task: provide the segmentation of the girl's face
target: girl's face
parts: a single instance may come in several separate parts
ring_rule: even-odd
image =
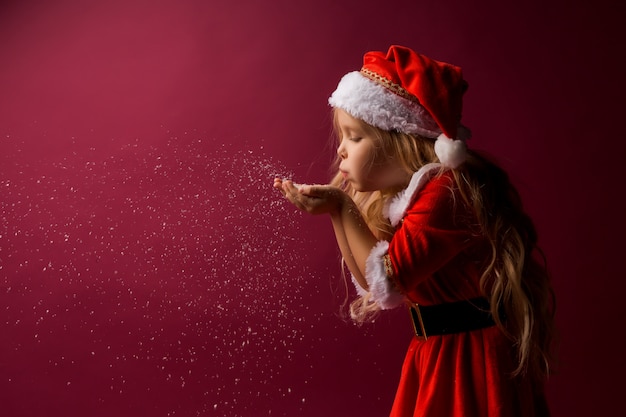
[[[385,156],[378,146],[379,141],[374,135],[374,131],[370,129],[361,121],[354,118],[344,111],[337,110],[336,119],[340,141],[337,151],[341,161],[339,167],[345,181],[349,182],[356,191],[365,192],[405,187],[411,175],[401,168],[396,158]]]

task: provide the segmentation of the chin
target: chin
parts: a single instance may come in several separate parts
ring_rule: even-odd
[[[359,185],[353,184],[352,185],[353,190],[357,191],[358,192],[372,192],[377,191],[377,189],[373,189],[370,187],[364,187]]]
[[[353,190],[357,192],[374,192],[380,190],[375,185],[371,184],[365,184],[361,182],[353,181],[354,180],[350,181],[349,182],[352,189]]]

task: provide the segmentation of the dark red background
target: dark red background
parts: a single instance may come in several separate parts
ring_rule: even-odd
[[[625,371],[623,237],[626,233],[621,174],[626,158],[622,124],[624,112],[623,2],[557,2],[377,1],[95,1],[61,0],[57,1],[4,1],[0,6],[0,396],[3,416],[255,416],[385,415],[389,408],[410,331],[406,316],[398,310],[361,329],[343,321],[337,313],[344,294],[332,233],[326,219],[304,217],[283,203],[270,188],[274,174],[309,182],[325,181],[332,150],[327,146],[330,129],[326,99],[344,73],[358,68],[363,52],[397,43],[463,67],[470,84],[463,120],[475,132],[470,146],[491,151],[511,173],[535,219],[554,276],[561,336],[561,363],[549,386],[554,416],[616,415]]]

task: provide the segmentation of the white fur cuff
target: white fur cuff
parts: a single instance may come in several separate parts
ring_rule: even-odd
[[[387,276],[385,271],[383,258],[388,252],[389,242],[385,241],[379,241],[370,253],[366,261],[365,278],[368,284],[373,301],[377,303],[381,309],[390,309],[400,306],[404,301],[404,297],[399,291],[395,289],[390,280]]]
[[[356,291],[357,295],[360,297],[366,296],[365,295],[369,292],[363,288],[358,282],[354,276],[355,275],[351,275],[351,279]]]

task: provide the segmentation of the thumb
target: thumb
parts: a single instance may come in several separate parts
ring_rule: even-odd
[[[298,187],[299,192],[304,195],[310,197],[320,197],[323,192],[323,187],[325,186],[307,184],[303,184]]]
[[[300,187],[300,193],[308,197],[315,198],[328,198],[340,191],[338,188],[328,185],[304,185]]]

